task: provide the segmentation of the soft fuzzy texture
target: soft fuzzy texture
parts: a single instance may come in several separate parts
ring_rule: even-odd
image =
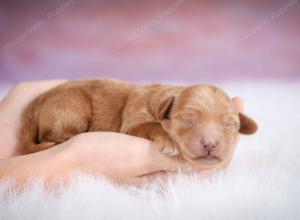
[[[0,182],[0,220],[13,219],[126,219],[242,219],[288,219],[300,219],[300,143],[299,139],[300,114],[300,83],[259,82],[238,83],[228,83],[221,85],[229,94],[242,96],[245,100],[245,111],[258,122],[259,128],[257,135],[242,138],[230,167],[227,171],[216,174],[212,179],[201,179],[179,175],[175,183],[170,183],[165,193],[161,193],[154,185],[148,189],[130,189],[113,186],[101,178],[95,178],[82,174],[76,177],[71,185],[67,189],[55,193],[44,190],[38,183],[17,195],[12,192],[9,196],[4,196],[9,182]]]

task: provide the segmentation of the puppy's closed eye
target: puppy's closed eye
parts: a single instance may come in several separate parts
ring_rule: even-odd
[[[229,129],[234,129],[238,127],[238,122],[232,117],[227,117],[223,120],[223,124],[224,128]]]
[[[178,119],[178,120],[182,121],[185,126],[189,128],[190,128],[196,125],[198,121],[197,117],[195,115],[189,114],[183,114],[177,117]]]

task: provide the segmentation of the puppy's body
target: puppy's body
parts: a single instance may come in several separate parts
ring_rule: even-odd
[[[157,139],[165,137],[165,133],[156,122],[157,120],[152,109],[155,108],[155,103],[159,103],[160,97],[169,93],[173,93],[180,89],[176,87],[162,87],[159,85],[138,86],[120,81],[104,79],[103,80],[70,81],[54,88],[43,94],[36,99],[28,106],[23,115],[23,124],[20,137],[25,153],[30,153],[42,150],[67,140],[73,136],[79,133],[91,131],[109,131],[126,133],[154,140],[156,135],[153,132],[159,133]]]
[[[52,89],[38,97],[28,106],[23,115],[23,123],[20,134],[20,138],[25,154],[42,150],[63,142],[80,133],[91,131],[110,131],[119,132],[149,139],[159,144],[162,148],[174,147],[188,160],[196,160],[203,159],[201,163],[218,164],[218,160],[212,163],[213,159],[219,158],[221,154],[225,157],[232,157],[232,146],[237,137],[238,132],[249,134],[255,132],[256,126],[251,119],[239,113],[232,105],[229,97],[221,90],[213,86],[199,85],[189,87],[169,86],[156,84],[150,85],[136,85],[114,80],[102,80],[70,81]],[[229,129],[223,129],[223,125],[229,117],[233,126]],[[212,156],[211,152],[218,144],[220,149],[214,150],[218,156]],[[206,126],[209,132],[202,132]],[[215,130],[220,132],[210,132]]]

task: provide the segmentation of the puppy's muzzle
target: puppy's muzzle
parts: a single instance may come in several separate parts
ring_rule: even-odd
[[[201,141],[201,144],[204,152],[207,152],[208,155],[215,151],[216,149],[217,151],[218,145],[219,145],[217,141],[209,140],[210,141],[203,140],[205,141]]]

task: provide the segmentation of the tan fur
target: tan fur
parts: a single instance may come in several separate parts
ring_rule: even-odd
[[[162,149],[174,147],[182,154],[184,158],[192,162],[198,161],[212,165],[214,160],[208,160],[201,157],[206,154],[203,150],[203,140],[209,138],[219,144],[213,155],[222,160],[232,156],[234,150],[233,146],[239,132],[246,134],[251,134],[255,132],[257,127],[253,120],[242,114],[233,106],[229,97],[219,88],[207,85],[197,85],[188,87],[160,85],[136,85],[114,80],[103,79],[101,80],[93,80],[71,81],[58,86],[41,95],[32,102],[25,110],[22,117],[23,122],[20,133],[20,139],[25,153],[30,153],[46,149],[69,139],[78,133],[93,131],[114,131],[146,138],[154,141],[160,145]]]

